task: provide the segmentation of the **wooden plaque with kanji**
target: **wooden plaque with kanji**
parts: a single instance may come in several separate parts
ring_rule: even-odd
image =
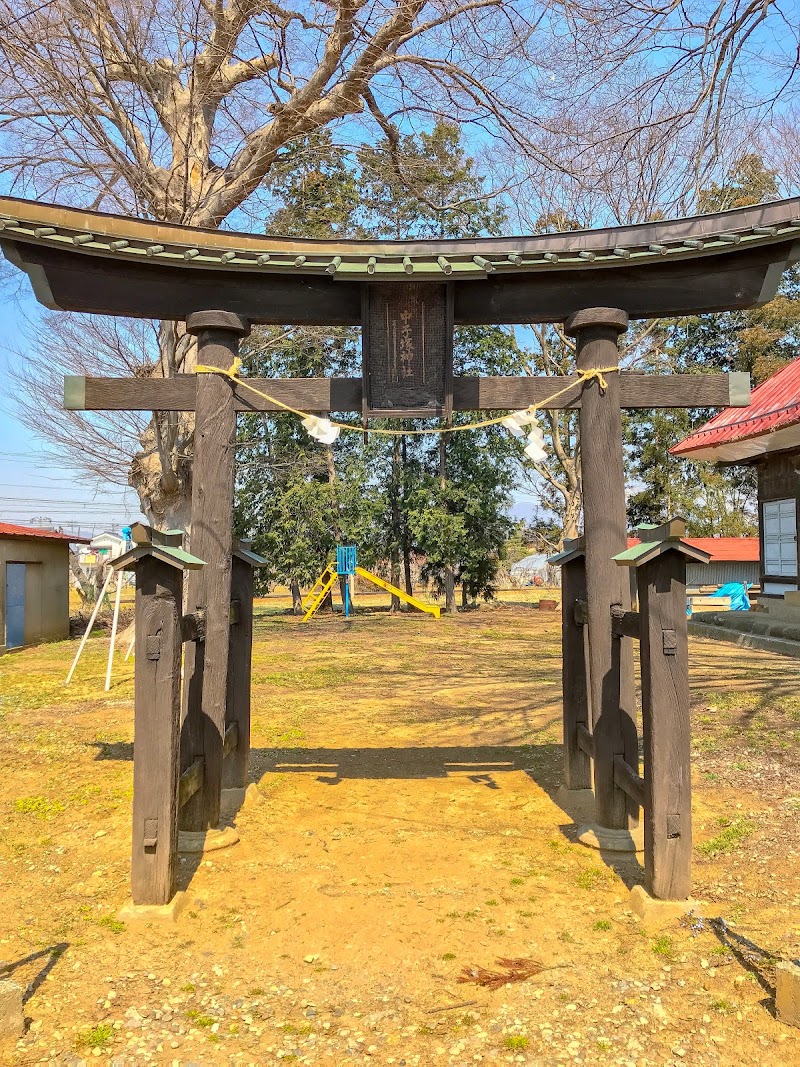
[[[452,364],[453,308],[451,287],[446,284],[417,284],[411,282],[365,285],[362,331],[364,416],[419,417],[449,416],[452,411]]]

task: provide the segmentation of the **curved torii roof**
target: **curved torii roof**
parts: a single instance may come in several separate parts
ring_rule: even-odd
[[[637,319],[751,307],[773,298],[784,268],[800,258],[800,197],[678,220],[520,237],[399,241],[294,239],[187,227],[11,198],[0,198],[0,244],[8,260],[27,272],[39,301],[54,309],[180,320],[193,311],[216,309],[232,310],[253,322],[334,325],[358,324],[361,320],[361,290],[364,283],[452,282],[456,324],[560,322],[576,311],[595,306],[620,307]]]

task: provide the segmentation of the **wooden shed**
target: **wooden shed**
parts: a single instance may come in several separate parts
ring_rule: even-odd
[[[800,358],[789,364],[755,389],[749,406],[726,408],[670,450],[672,454],[693,460],[718,463],[753,465],[757,468],[760,554],[760,581],[763,597],[777,599],[800,588],[798,565],[797,534],[800,509]]]
[[[21,647],[49,640],[60,640],[69,636],[69,543],[88,543],[87,539],[52,531],[0,522],[0,654]]]

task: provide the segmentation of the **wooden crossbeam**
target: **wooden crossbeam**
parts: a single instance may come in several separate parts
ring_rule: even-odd
[[[612,633],[618,637],[627,637],[638,640],[640,637],[640,616],[638,611],[627,611],[616,605],[611,608],[611,625]]]
[[[645,786],[644,779],[635,772],[622,755],[616,754],[613,761],[613,773],[615,782],[640,808],[645,806]]]
[[[227,756],[236,749],[238,742],[238,724],[234,722],[227,725],[225,732],[223,746],[223,757]]]
[[[204,773],[204,762],[202,757],[197,757],[181,775],[179,781],[179,808],[182,808],[197,792],[201,787],[203,783]]]
[[[68,410],[96,410],[195,411],[197,376],[183,375],[172,378],[108,378],[69,376],[65,378],[64,406]],[[621,407],[626,408],[679,408],[745,406],[750,402],[749,376],[740,373],[722,374],[652,375],[635,372],[622,372],[620,377]],[[456,377],[453,383],[453,408],[460,411],[514,410],[538,403],[549,409],[579,408],[582,385],[576,376],[539,376],[535,377]],[[254,379],[246,379],[253,387],[286,405],[305,412],[361,412],[363,395],[361,378]],[[282,406],[257,396],[241,385],[233,384],[236,411],[280,411]],[[571,384],[572,388],[549,402],[542,403]]]
[[[576,731],[577,746],[588,755],[593,758],[595,754],[595,742],[591,733],[584,724],[578,724]]]

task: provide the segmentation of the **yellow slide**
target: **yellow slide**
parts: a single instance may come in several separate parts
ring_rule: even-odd
[[[401,600],[422,612],[429,614],[438,619],[440,615],[440,606],[425,603],[409,595],[399,588],[361,567],[356,565],[355,573],[384,590],[395,595]]]

